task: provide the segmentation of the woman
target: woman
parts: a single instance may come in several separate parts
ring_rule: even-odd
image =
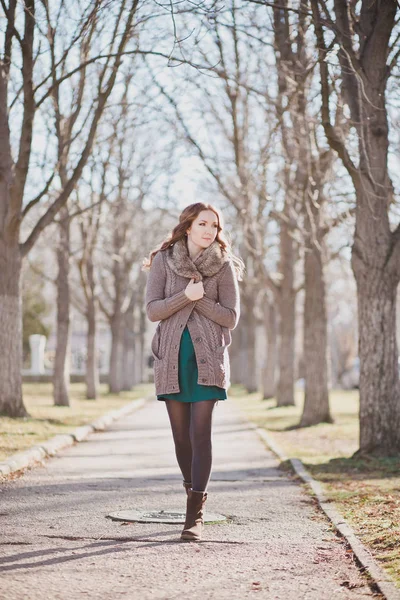
[[[211,204],[195,203],[185,208],[171,234],[143,265],[145,269],[150,268],[147,286],[146,303],[147,315],[151,321],[160,321],[152,342],[156,393],[158,400],[165,401],[171,425],[177,460],[183,476],[183,484],[187,493],[186,521],[180,539],[195,541],[201,540],[203,524],[203,511],[212,464],[211,434],[212,414],[216,402],[227,398],[226,391],[229,385],[229,359],[227,349],[231,341],[230,331],[236,327],[239,317],[239,292],[238,283],[243,271],[243,262],[231,253],[229,244],[224,236],[221,215]]]

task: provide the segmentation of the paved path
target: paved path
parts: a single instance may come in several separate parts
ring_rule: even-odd
[[[360,575],[344,545],[333,534],[330,526],[297,482],[279,469],[277,461],[243,420],[231,401],[219,403],[216,409],[214,427],[214,467],[207,506],[210,511],[223,513],[231,518],[231,523],[205,526],[205,541],[199,543],[179,542],[180,525],[123,524],[104,518],[110,512],[131,508],[140,509],[184,508],[185,496],[175,462],[174,450],[164,405],[153,401],[122,421],[116,422],[106,432],[95,434],[18,479],[0,486],[0,598],[9,600],[112,599],[124,598],[137,600],[189,598],[193,600],[264,598],[270,600],[318,600],[372,598],[373,594]]]

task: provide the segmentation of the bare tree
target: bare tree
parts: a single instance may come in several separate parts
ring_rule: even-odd
[[[78,81],[75,89],[76,82],[69,79],[62,83],[62,75],[65,69],[65,60],[59,65],[56,46],[59,42],[60,30],[63,26],[64,11],[60,10],[54,15],[50,13],[49,5],[45,4],[46,12],[47,34],[51,60],[51,98],[53,102],[55,127],[57,142],[58,171],[62,188],[65,188],[68,182],[68,174],[71,170],[70,155],[74,148],[74,143],[85,128],[85,118],[79,122],[81,112],[86,112],[86,118],[88,113],[84,106],[86,88],[88,87],[86,65],[90,56],[92,40],[97,28],[97,21],[96,16],[87,22],[85,35],[80,36],[78,49],[82,66],[78,74]],[[70,262],[70,217],[67,202],[60,211],[59,226],[59,241],[57,251],[58,274],[57,279],[57,338],[53,377],[55,405],[64,405],[69,406],[69,384],[70,376],[69,372],[70,336],[70,289],[69,284]],[[71,99],[67,106],[65,100],[66,93]],[[70,46],[66,51],[67,56],[72,49]],[[71,89],[66,89],[68,84]]]
[[[102,165],[102,172],[99,196],[91,185],[91,203],[94,207],[89,210],[81,209],[82,213],[78,216],[81,247],[81,251],[77,258],[77,263],[79,278],[84,299],[84,308],[83,312],[87,321],[87,341],[85,378],[86,382],[86,399],[96,399],[99,381],[97,347],[97,329],[98,297],[99,289],[96,271],[96,254],[100,229],[102,222],[102,211],[106,195],[106,176],[109,157],[106,157]]]
[[[46,2],[38,4],[33,0],[25,0],[21,3],[11,0],[7,4],[2,1],[2,7],[6,17],[6,30],[4,36],[4,52],[0,62],[0,140],[1,144],[0,161],[0,258],[2,265],[0,280],[1,311],[0,326],[0,339],[2,347],[8,349],[0,356],[0,412],[12,416],[22,416],[27,413],[22,401],[21,374],[21,303],[20,284],[21,262],[32,248],[41,233],[65,204],[81,176],[91,150],[99,121],[115,84],[123,53],[131,39],[134,18],[138,5],[137,1],[115,3],[112,11],[108,4],[106,14],[102,11],[104,2],[100,0],[85,3],[73,35],[65,47],[60,43],[60,53],[56,60],[59,69],[55,80],[45,66],[49,64],[48,55],[44,56],[41,43],[34,43],[42,35],[36,19],[39,10],[45,14],[50,9]],[[96,62],[97,55],[90,58],[94,66],[99,65],[97,96],[87,116],[85,140],[81,147],[76,160],[63,184],[54,195],[54,200],[37,221],[24,241],[20,240],[21,223],[28,213],[47,193],[53,181],[53,173],[48,179],[42,190],[27,203],[25,193],[31,156],[35,114],[48,108],[47,102],[54,90],[55,81],[57,86],[82,69],[84,64],[78,64],[71,70],[67,57],[76,42],[84,36],[94,19],[97,24],[98,40],[105,40],[105,20],[114,23],[110,53],[102,61]],[[10,77],[17,76],[19,59],[21,63],[21,84],[11,104],[12,108],[20,110],[20,130],[16,161],[13,160],[10,139],[9,83]],[[43,78],[40,82],[35,75],[34,66],[37,72],[43,71]],[[57,33],[54,29],[48,34],[48,40],[53,40]],[[60,3],[55,12],[66,10],[64,3]]]
[[[239,7],[232,0],[222,11],[209,18],[207,25],[210,45],[207,52],[197,49],[199,57],[197,62],[203,64],[203,71],[195,76],[187,72],[187,97],[191,96],[192,102],[190,112],[180,102],[179,96],[172,87],[154,74],[154,80],[165,97],[172,112],[169,117],[171,121],[177,123],[181,134],[200,161],[212,185],[213,193],[217,193],[228,216],[235,225],[232,236],[246,265],[246,276],[241,285],[242,314],[231,349],[232,364],[232,380],[242,383],[251,392],[260,388],[256,370],[256,299],[265,286],[275,287],[276,282],[268,275],[265,264],[267,248],[266,237],[268,230],[271,199],[267,192],[272,129],[269,125],[273,117],[268,102],[267,84],[263,87],[260,66],[265,69],[251,46],[252,37],[246,35],[245,26]],[[198,129],[198,118],[207,124],[207,128]],[[255,89],[256,80],[260,89]],[[252,21],[256,21],[256,16],[252,15]]]
[[[364,0],[356,5],[343,0],[335,1],[332,10],[318,0],[311,0],[313,18],[320,70],[322,122],[327,140],[346,168],[354,187],[357,199],[355,236],[352,253],[352,265],[357,284],[359,329],[360,383],[360,453],[390,455],[400,452],[400,391],[398,367],[398,350],[396,336],[396,293],[400,277],[400,225],[392,226],[390,212],[393,190],[388,169],[389,128],[386,101],[386,87],[399,58],[398,31],[394,29],[398,5],[391,0],[373,3]],[[341,77],[342,97],[350,112],[349,121],[357,141],[357,147],[341,136],[334,124],[333,111],[334,98],[329,74],[335,73],[335,65],[330,66],[328,56],[330,48],[337,50],[338,62],[336,69]]]
[[[291,14],[289,5],[286,0],[274,4],[274,27],[278,74],[278,89],[277,108],[282,136],[282,147],[286,157],[285,188],[286,199],[284,211],[281,218],[289,229],[284,238],[295,235],[299,238],[304,259],[304,306],[303,353],[305,388],[304,407],[300,425],[304,426],[331,421],[328,387],[328,329],[326,301],[324,267],[328,257],[325,239],[333,224],[328,224],[326,216],[326,195],[324,188],[331,175],[332,153],[320,145],[318,131],[319,124],[313,105],[315,90],[313,74],[315,70],[306,34],[309,27],[309,9],[307,0],[300,0],[296,14]],[[294,317],[293,295],[293,283],[287,294]],[[287,243],[293,247],[293,241]]]
[[[99,297],[100,307],[109,322],[112,338],[109,375],[109,388],[111,393],[119,393],[122,389],[131,387],[134,381],[125,374],[127,362],[143,365],[145,322],[143,304],[145,281],[139,267],[152,234],[147,231],[145,202],[150,200],[154,189],[158,189],[160,179],[170,172],[173,162],[173,147],[168,137],[164,139],[160,134],[163,130],[154,116],[150,127],[149,119],[152,115],[143,110],[139,116],[135,102],[129,102],[126,93],[119,111],[114,114],[109,124],[110,136],[105,143],[112,146],[111,157],[104,171],[104,178],[115,182],[114,190],[108,194],[105,203],[105,226],[98,241],[101,249],[100,263],[97,268],[100,291]],[[126,81],[125,90],[130,82]]]
[[[124,314],[122,363],[121,390],[130,390],[133,385],[140,383],[144,381],[145,345],[145,336],[147,324],[147,318],[145,310],[145,294],[147,277],[144,272],[140,270],[140,265],[138,262],[132,280],[132,293],[130,301]]]

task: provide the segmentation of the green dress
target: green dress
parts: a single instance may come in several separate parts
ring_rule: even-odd
[[[198,384],[198,371],[194,347],[187,325],[182,334],[180,345],[178,361],[178,372],[180,392],[168,394],[161,394],[157,396],[158,400],[172,399],[188,403],[214,399],[219,400],[223,400],[227,399],[226,389],[215,386],[207,386]]]

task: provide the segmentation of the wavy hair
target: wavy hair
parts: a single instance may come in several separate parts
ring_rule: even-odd
[[[174,245],[178,240],[185,239],[185,234],[193,222],[202,211],[206,210],[210,210],[216,215],[218,224],[217,233],[215,240],[220,246],[223,252],[227,253],[234,266],[238,280],[242,280],[245,266],[241,258],[233,254],[230,243],[224,233],[223,228],[223,220],[220,211],[212,205],[207,203],[197,202],[186,207],[179,216],[179,223],[173,229],[164,241],[156,248],[150,252],[149,256],[143,260],[142,270],[149,270],[155,256],[158,252],[163,251]]]

